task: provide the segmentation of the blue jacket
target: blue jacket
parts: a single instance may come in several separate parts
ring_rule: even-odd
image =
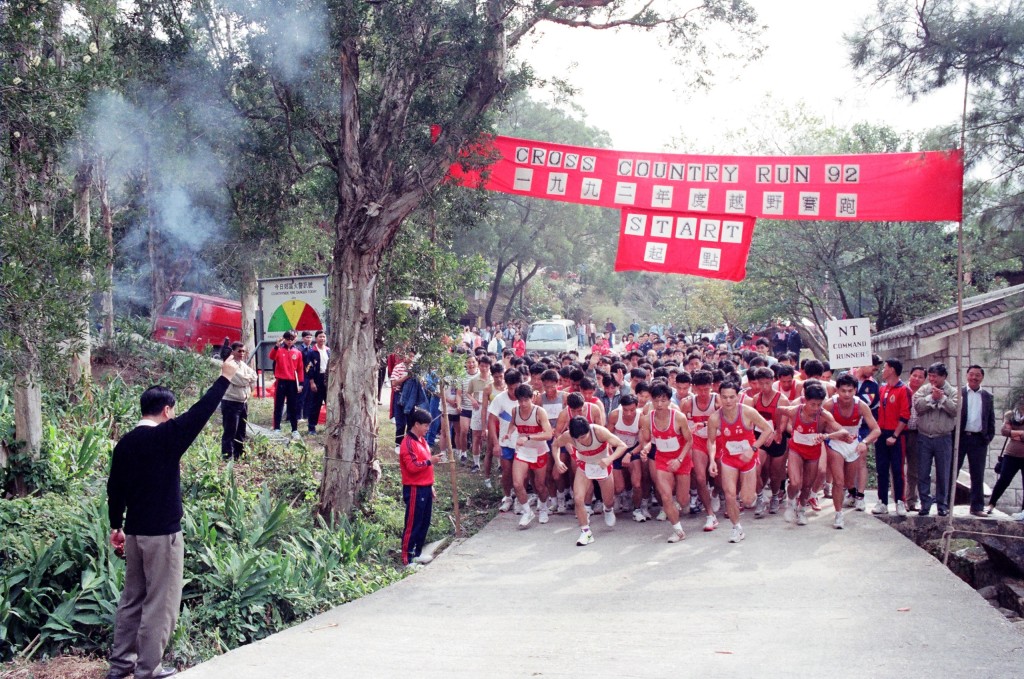
[[[404,382],[400,396],[399,404],[403,412],[408,414],[413,412],[416,407],[420,407],[426,409],[428,406],[429,396],[426,391],[421,382],[417,377],[414,376]]]

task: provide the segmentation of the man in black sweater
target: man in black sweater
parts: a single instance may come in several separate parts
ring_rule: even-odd
[[[182,591],[184,550],[180,521],[183,515],[180,482],[180,459],[216,410],[237,368],[236,360],[229,356],[223,363],[220,376],[199,401],[180,417],[175,417],[175,396],[166,387],[154,386],[142,394],[140,401],[142,418],[137,426],[123,437],[114,448],[107,486],[111,545],[127,559],[124,589],[118,606],[108,679],[120,679],[133,674],[138,679],[151,679],[172,676],[176,670],[162,667],[162,657],[178,616]]]

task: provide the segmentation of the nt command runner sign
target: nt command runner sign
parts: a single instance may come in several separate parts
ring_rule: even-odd
[[[869,319],[865,318],[831,320],[826,323],[826,332],[829,348],[829,363],[833,369],[858,367],[871,365],[871,348],[870,325]]]

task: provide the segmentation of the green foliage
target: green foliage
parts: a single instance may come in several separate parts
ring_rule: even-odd
[[[378,589],[402,577],[391,550],[399,544],[401,513],[398,532],[384,528],[371,507],[356,518],[328,525],[309,511],[316,501],[316,456],[304,445],[279,446],[258,435],[247,442],[246,465],[224,464],[220,458],[219,426],[206,427],[182,461],[183,527],[186,538],[184,609],[173,639],[177,662],[188,665],[272,633],[329,608]],[[104,653],[110,644],[115,612],[125,570],[107,543],[108,525],[104,486],[113,442],[137,420],[139,386],[127,384],[115,374],[93,385],[90,399],[73,399],[60,390],[44,392],[44,442],[37,469],[39,495],[13,500],[0,500],[0,661],[14,656],[43,657],[69,652]],[[181,392],[195,393],[194,380],[213,381],[189,361],[166,361],[163,352],[147,353],[148,346],[126,341],[121,347],[123,364],[132,364],[131,376],[148,378],[164,370],[180,371],[161,381],[181,386]],[[12,426],[13,413],[4,385],[0,382],[0,433]],[[393,498],[380,503],[389,523]],[[193,398],[186,396],[180,404],[185,409]],[[210,363],[198,356],[196,366]]]
[[[459,212],[460,206],[452,201],[440,200],[435,210],[424,210],[411,217],[397,234],[395,246],[388,254],[382,269],[378,296],[379,346],[389,350],[403,345],[420,355],[420,364],[430,369],[441,368],[447,355],[447,338],[457,335],[459,322],[466,311],[465,291],[484,287],[485,264],[478,255],[458,257],[440,236],[450,221],[440,221],[438,215],[450,216]]]
[[[983,3],[935,0],[927,3],[883,2],[848,39],[852,66],[873,79],[893,83],[912,98],[949,85],[969,81],[965,155],[968,167],[980,165],[986,180],[968,184],[965,202],[969,252],[977,253],[967,271],[977,270],[977,282],[987,288],[991,277],[1000,276],[1012,284],[1024,282],[1024,239],[1018,226],[1024,210],[1021,199],[1024,182],[1024,33],[1024,5],[1018,0],[1001,0]],[[953,121],[942,136],[959,146],[959,121]]]
[[[494,195],[487,200],[487,208],[455,242],[456,251],[462,254],[482,256],[490,269],[488,289],[490,294],[483,324],[508,320],[514,315],[542,317],[557,311],[561,313],[579,312],[569,289],[558,295],[556,287],[541,282],[552,271],[562,279],[569,275],[579,282],[579,271],[588,267],[595,268],[601,260],[614,254],[604,245],[613,241],[618,229],[617,212],[592,207],[521,197]],[[611,140],[606,132],[588,125],[570,112],[519,96],[511,104],[497,128],[502,133],[527,138],[596,147],[607,147]],[[526,286],[533,288],[529,302],[520,308],[517,299]],[[505,305],[498,306],[499,297],[505,297]]]

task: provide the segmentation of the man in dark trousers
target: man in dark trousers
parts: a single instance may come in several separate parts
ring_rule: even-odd
[[[327,371],[330,352],[326,345],[326,333],[320,329],[315,336],[315,341],[311,349],[305,352],[305,377],[308,391],[306,395],[305,414],[309,434],[315,434],[322,406],[326,400],[327,382]]]
[[[314,332],[306,330],[300,333],[301,341],[295,345],[302,356],[304,366],[308,364],[308,356],[310,352],[314,350]],[[307,408],[307,402],[309,391],[309,374],[303,374],[302,389],[298,392],[296,400],[297,405],[298,419],[304,419]]]
[[[302,351],[294,347],[295,335],[292,331],[285,331],[282,337],[269,352],[268,356],[274,363],[275,392],[273,416],[273,431],[280,433],[283,412],[287,403],[287,416],[291,424],[293,439],[299,439],[298,422],[300,414],[298,408],[298,394],[302,392],[304,381],[304,367]]]
[[[961,389],[961,404],[960,437],[957,467],[958,473],[962,468],[966,458],[968,462],[970,478],[970,511],[972,515],[984,517],[984,475],[988,448],[995,435],[995,425],[993,397],[989,391],[980,388],[984,377],[984,369],[978,365],[970,365],[967,371],[967,386]]]
[[[221,401],[239,365],[233,356],[222,363],[221,375],[199,401],[180,417],[175,417],[175,395],[165,387],[155,386],[145,391],[140,398],[142,418],[137,426],[123,437],[114,448],[107,488],[109,517],[111,524],[110,543],[126,560],[124,588],[117,610],[108,679],[119,679],[133,675],[138,679],[152,679],[172,676],[177,671],[162,666],[162,657],[178,616],[182,590],[184,549],[180,521],[183,515],[180,482],[180,459],[208,421]]]

